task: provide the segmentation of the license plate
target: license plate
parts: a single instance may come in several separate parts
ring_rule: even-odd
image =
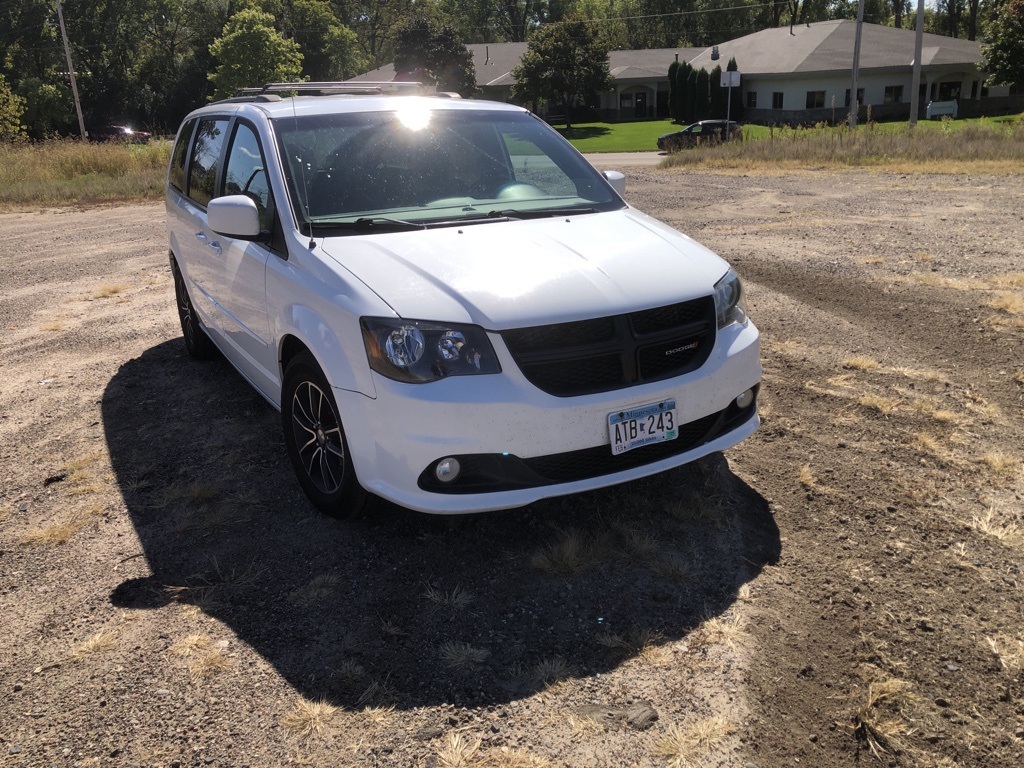
[[[618,411],[608,414],[608,427],[612,453],[618,455],[642,446],[674,439],[678,436],[678,418],[674,399]]]

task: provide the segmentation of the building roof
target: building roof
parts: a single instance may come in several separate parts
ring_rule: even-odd
[[[627,51],[613,51],[609,53],[609,66],[613,80],[656,79],[666,78],[669,65],[678,58],[683,61],[693,58],[704,50],[699,48],[665,48]],[[510,71],[519,64],[528,47],[526,42],[504,43],[472,44],[466,46],[473,58],[478,86],[487,87],[511,86],[515,81]],[[382,67],[355,77],[351,81],[392,81],[395,77],[394,65],[390,63]]]
[[[711,49],[706,49],[689,62],[696,68],[710,69],[735,57],[740,71],[745,75],[772,74],[819,73],[851,70],[857,22],[850,20],[834,20],[804,25],[766,29],[719,45],[720,59],[716,62],[711,61]],[[865,23],[862,32],[860,70],[912,66],[915,49],[915,31]],[[923,37],[922,66],[951,65],[977,66],[981,58],[979,42],[925,33]]]

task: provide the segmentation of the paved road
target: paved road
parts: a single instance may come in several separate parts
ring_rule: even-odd
[[[648,167],[658,165],[667,155],[657,151],[650,152],[594,153],[585,155],[589,162],[601,171],[611,169],[616,170],[626,167]]]

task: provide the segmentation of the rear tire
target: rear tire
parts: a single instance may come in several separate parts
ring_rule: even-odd
[[[372,497],[358,484],[337,406],[330,386],[312,354],[304,352],[297,355],[287,366],[282,394],[282,424],[288,455],[300,484],[311,502],[322,511],[335,517],[346,517],[364,510]]]
[[[199,360],[207,360],[213,358],[218,351],[201,325],[189,296],[186,284],[179,268],[176,262],[172,262],[172,268],[175,290],[177,308],[183,336],[186,348],[190,356]]]

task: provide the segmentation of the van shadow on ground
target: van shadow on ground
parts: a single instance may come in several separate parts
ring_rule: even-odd
[[[286,459],[277,414],[224,362],[194,363],[177,340],[162,343],[123,365],[105,389],[102,405],[104,427],[114,469],[152,575],[123,582],[111,594],[112,603],[125,608],[159,608],[173,601],[197,604],[265,658],[303,696],[346,706],[387,703],[406,708],[448,703],[459,706],[499,703],[527,695],[557,675],[584,677],[611,670],[636,651],[636,641],[645,636],[672,643],[731,606],[739,588],[780,556],[779,532],[763,498],[731,473],[720,455],[649,480],[507,512],[453,518],[418,515],[383,503],[364,517],[342,522],[319,515],[302,496]]]

